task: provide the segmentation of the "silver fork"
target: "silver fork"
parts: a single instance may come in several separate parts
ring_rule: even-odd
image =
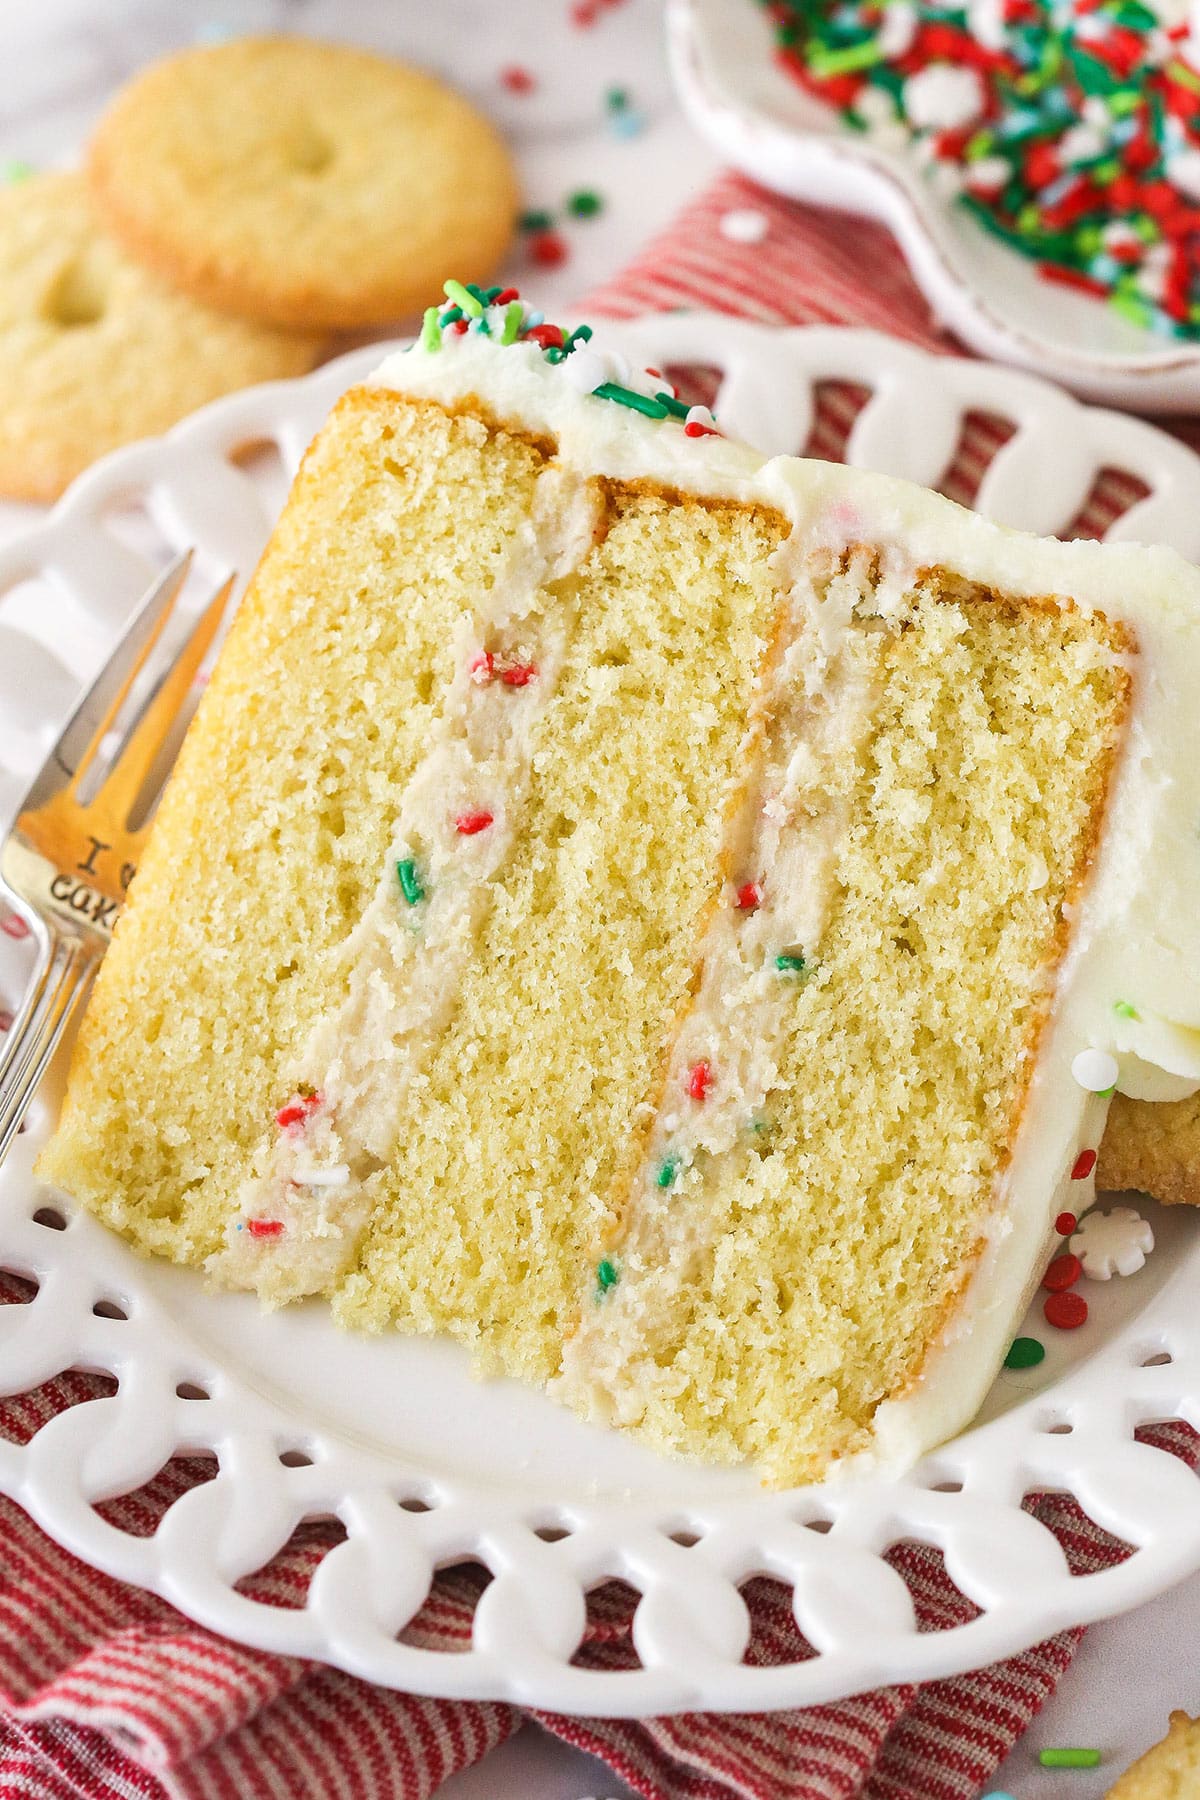
[[[150,588],[109,660],[79,702],[47,760],[33,782],[0,849],[0,904],[6,900],[36,938],[38,954],[34,978],[0,1047],[0,1164],[77,1005],[87,990],[107,948],[149,826],[131,827],[135,807],[143,821],[166,776],[158,762],[217,629],[235,578],[231,575],[202,613],[186,642],[155,682],[117,749],[100,770],[99,750],[165,626],[190,568],[191,551],[177,558]],[[80,800],[81,783],[89,773],[99,781],[87,802]]]

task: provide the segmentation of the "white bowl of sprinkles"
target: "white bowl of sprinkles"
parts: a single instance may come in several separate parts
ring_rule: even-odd
[[[856,130],[781,67],[776,57],[775,22],[756,0],[667,0],[670,59],[678,91],[692,122],[734,167],[783,196],[875,219],[890,228],[938,321],[980,354],[1034,370],[1089,398],[1151,412],[1200,413],[1200,336],[1162,335],[1170,326],[1145,274],[1141,291],[1123,308],[1043,275],[1037,262],[1013,249],[960,202],[963,182],[952,178],[945,162],[923,167],[909,131],[891,119],[868,131]],[[926,69],[930,117],[950,122],[957,96],[949,63]],[[1171,172],[1179,188],[1190,175],[1187,144],[1181,144]],[[899,0],[886,13],[913,14],[909,0]],[[1200,333],[1200,307],[1184,330]],[[1171,1],[1153,0],[1161,12]]]

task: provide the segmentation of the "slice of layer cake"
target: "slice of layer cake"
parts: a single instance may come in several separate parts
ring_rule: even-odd
[[[1042,1271],[1058,1212],[1086,1205],[1110,1092],[1176,1100],[1200,1087],[1200,774],[1189,746],[1200,683],[1200,579],[1170,553],[1017,537],[909,485],[791,458],[766,461],[685,414],[665,382],[529,316],[518,298],[448,287],[457,303],[429,314],[421,343],[343,399],[308,454],[190,733],[81,1032],[62,1121],[41,1168],[144,1250],[195,1264],[273,1304],[325,1293],[343,1325],[454,1334],[485,1369],[521,1376],[676,1453],[755,1464],[774,1483],[809,1478],[858,1453],[903,1462],[971,1419]]]

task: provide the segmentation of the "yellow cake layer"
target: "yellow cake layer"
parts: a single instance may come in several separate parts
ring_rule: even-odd
[[[533,729],[531,787],[509,865],[497,882],[458,996],[457,1013],[408,1099],[390,1168],[375,1179],[376,1203],[359,1266],[338,1301],[344,1322],[449,1331],[471,1343],[481,1360],[539,1381],[554,1375],[588,1269],[588,1248],[614,1183],[652,1117],[665,1042],[692,986],[695,937],[720,888],[718,853],[755,681],[774,628],[776,605],[768,559],[787,531],[783,520],[764,511],[678,502],[616,488],[609,493],[606,536],[579,568],[571,597],[577,620],[553,697]]]
[[[220,1245],[248,1159],[277,1106],[289,1059],[331,1001],[338,949],[373,891],[401,793],[420,755],[451,673],[454,630],[496,577],[527,517],[541,453],[527,442],[391,395],[358,390],[343,400],[308,454],[185,745],[80,1034],[65,1110],[40,1167],[145,1250],[200,1262]]]
[[[1084,869],[1127,696],[1128,677],[1113,658],[1121,643],[1101,618],[978,597],[947,598],[945,581],[927,580],[898,632],[857,630],[878,671],[878,703],[856,761],[832,902],[820,941],[804,944],[805,973],[779,976],[791,991],[774,1090],[727,1156],[695,1162],[665,1194],[651,1177],[621,1208],[599,1240],[619,1278],[587,1313],[570,1395],[587,1403],[586,1375],[602,1371],[596,1410],[609,1398],[623,1418],[669,1449],[734,1461],[750,1456],[773,1480],[800,1480],[865,1443],[877,1404],[911,1384],[975,1263],[1035,1058],[1054,963],[1066,942],[1061,911]],[[716,1081],[733,1046],[718,1035],[712,1054]]]

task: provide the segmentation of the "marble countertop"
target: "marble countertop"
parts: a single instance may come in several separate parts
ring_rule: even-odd
[[[561,213],[567,194],[584,187],[601,194],[605,206],[594,220],[564,222],[570,256],[557,269],[533,271],[518,244],[503,275],[532,289],[551,316],[613,274],[715,170],[714,157],[679,115],[666,73],[659,0],[624,0],[602,7],[594,26],[585,30],[571,24],[569,0],[513,0],[502,8],[483,0],[100,0],[9,0],[0,6],[0,61],[6,75],[0,105],[0,161],[18,157],[38,166],[71,162],[111,92],[140,64],[175,47],[224,34],[267,29],[310,32],[398,52],[439,73],[472,96],[505,129],[518,154],[528,206]],[[1091,1631],[1057,1694],[995,1781],[1019,1800],[1097,1800],[1133,1756],[1165,1731],[1170,1706],[1200,1712],[1200,1581],[1199,1576],[1157,1602]],[[529,1728],[444,1788],[438,1800],[569,1800],[625,1793],[600,1766]],[[1054,1743],[1097,1744],[1107,1752],[1102,1770],[1051,1774],[1036,1767],[1036,1749]],[[614,136],[604,96],[613,85],[625,88],[643,129],[630,138]],[[527,96],[508,92],[499,76],[511,64],[529,69],[537,84]],[[35,509],[0,506],[0,534],[12,530]]]

